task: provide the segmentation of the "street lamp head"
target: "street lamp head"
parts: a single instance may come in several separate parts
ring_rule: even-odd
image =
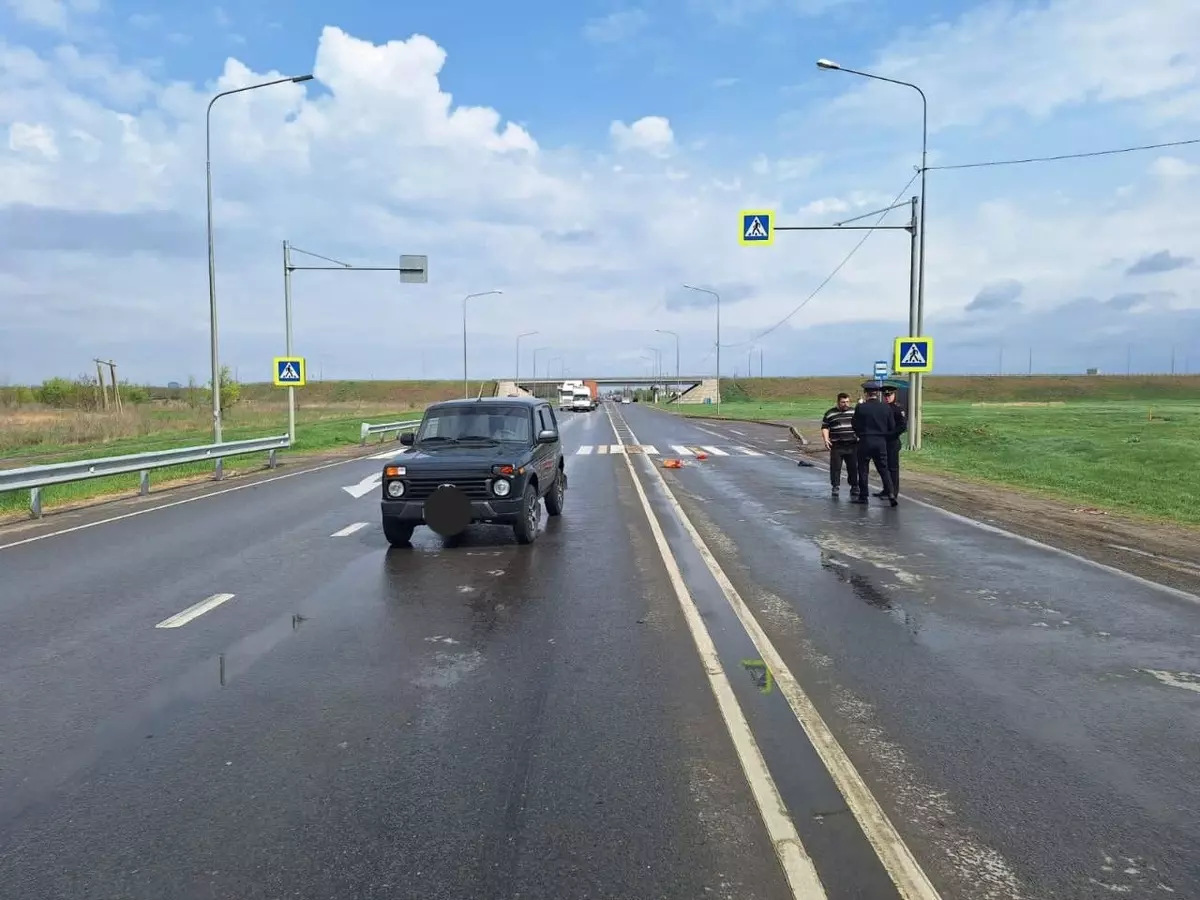
[[[291,81],[294,83],[300,83],[308,81],[313,80],[314,76],[313,74],[306,74],[304,75],[291,77]]]
[[[829,70],[838,70],[842,67],[837,63],[827,59],[818,59],[816,63],[818,68]]]

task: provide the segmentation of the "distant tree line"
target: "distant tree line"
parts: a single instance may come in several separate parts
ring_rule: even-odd
[[[0,407],[11,409],[37,405],[54,409],[96,411],[104,409],[104,400],[100,385],[95,375],[81,374],[73,379],[55,377],[44,380],[40,385],[0,386]],[[194,378],[189,378],[188,385],[160,388],[121,381],[119,386],[122,403],[134,406],[160,401],[185,401],[191,408],[211,403],[211,381],[199,387]],[[221,409],[228,409],[239,402],[241,395],[240,384],[235,380],[229,367],[223,367],[221,373]],[[107,385],[111,402],[112,385]]]

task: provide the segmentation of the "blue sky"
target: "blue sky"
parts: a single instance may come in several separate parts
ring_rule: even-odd
[[[921,84],[929,98],[931,165],[1200,138],[1200,8],[1187,0],[1132,7],[1117,0],[889,5],[878,0],[707,0],[494,4],[142,4],[113,0],[0,0],[0,317],[0,379],[28,381],[85,370],[96,353],[118,357],[134,381],[207,379],[207,287],[204,228],[203,109],[214,91],[312,70],[317,79],[223,99],[213,111],[215,220],[222,359],[253,379],[281,349],[280,241],[362,264],[388,264],[399,252],[430,255],[430,284],[401,287],[384,275],[299,272],[295,278],[297,346],[329,377],[458,376],[463,294],[502,288],[504,295],[471,302],[470,373],[502,376],[511,369],[515,334],[538,329],[522,346],[581,374],[641,371],[650,345],[674,360],[674,344],[655,329],[679,332],[682,368],[713,368],[716,316],[706,296],[682,291],[685,280],[722,293],[722,371],[745,371],[747,350],[762,347],[768,375],[863,371],[906,325],[908,244],[902,232],[876,232],[820,292],[796,311],[854,246],[860,234],[781,233],[772,248],[741,248],[734,231],[741,208],[775,208],[780,224],[828,224],[911,195],[920,146],[920,106],[915,92],[814,67],[817,57]],[[1193,146],[1067,163],[930,173],[926,317],[941,371],[994,372],[1003,352],[1007,368],[1051,371],[1138,370],[1200,369],[1195,237],[1200,221],[1200,148]]]

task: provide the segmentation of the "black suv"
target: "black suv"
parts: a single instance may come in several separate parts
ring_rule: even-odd
[[[446,537],[457,534],[473,523],[511,524],[518,542],[527,545],[535,540],[540,526],[540,502],[544,497],[548,515],[561,515],[567,482],[558,424],[549,402],[522,396],[441,402],[428,408],[416,433],[405,433],[401,439],[408,448],[384,464],[381,508],[383,533],[392,546],[408,546],[415,527],[424,524]]]

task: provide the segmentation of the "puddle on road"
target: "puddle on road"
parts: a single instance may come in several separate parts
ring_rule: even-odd
[[[1174,672],[1150,669],[1137,669],[1138,672],[1152,676],[1160,682],[1165,685],[1190,691],[1200,693],[1200,674],[1187,672]]]
[[[895,602],[886,592],[876,585],[865,575],[852,571],[848,565],[837,560],[825,559],[821,563],[828,571],[832,572],[839,581],[850,586],[854,594],[868,605],[887,613],[900,624],[905,626],[911,633],[916,634],[919,629],[919,623],[903,606]]]
[[[899,563],[906,560],[904,556],[886,550],[880,547],[859,545],[834,534],[825,533],[815,537],[813,541],[819,548],[827,553],[845,556],[865,562],[890,572],[903,584],[913,586],[923,581],[920,576],[901,567]]]

